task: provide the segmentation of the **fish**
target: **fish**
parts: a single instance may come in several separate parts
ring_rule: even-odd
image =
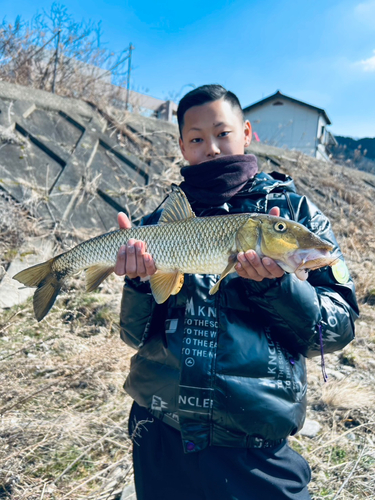
[[[32,300],[36,320],[41,321],[50,310],[66,279],[80,271],[85,270],[87,292],[93,291],[113,272],[119,248],[131,239],[144,240],[147,252],[153,256],[157,270],[150,278],[150,287],[155,300],[159,304],[165,302],[170,296],[179,293],[183,285],[185,274],[207,274],[220,275],[218,281],[209,291],[211,295],[217,292],[223,279],[229,274],[234,272],[238,253],[254,249],[262,259],[266,256],[274,260],[286,273],[295,273],[300,280],[306,279],[308,271],[333,264],[337,259],[331,252],[333,247],[300,223],[283,218],[265,214],[244,213],[202,217],[196,217],[185,194],[179,187],[175,186],[169,196],[157,224],[133,227],[129,229],[121,229],[106,233],[85,241],[45,262],[30,267],[16,274],[13,278],[28,287],[37,287]]]

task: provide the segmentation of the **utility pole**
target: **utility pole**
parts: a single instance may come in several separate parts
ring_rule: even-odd
[[[52,88],[52,93],[55,93],[55,87],[57,71],[58,59],[58,52],[59,48],[60,38],[61,29],[59,29],[57,35],[57,42],[55,58],[54,70]]]
[[[130,42],[129,46],[128,73],[127,89],[126,100],[126,110],[128,110],[129,100],[130,88],[130,84],[131,66],[132,50],[136,49],[135,48]]]

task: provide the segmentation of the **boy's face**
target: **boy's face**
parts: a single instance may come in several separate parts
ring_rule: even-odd
[[[221,99],[199,106],[195,106],[187,110],[184,116],[184,124],[182,130],[182,137],[179,141],[181,152],[190,165],[195,165],[205,161],[213,159],[220,156],[240,154],[244,154],[244,148],[250,144],[251,140],[251,126],[249,121],[243,122],[240,112],[227,101]]]

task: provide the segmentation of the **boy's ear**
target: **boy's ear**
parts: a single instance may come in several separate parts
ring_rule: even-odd
[[[181,137],[179,139],[179,146],[182,154],[185,159],[186,159],[185,154],[185,150],[183,141]]]
[[[247,119],[244,124],[244,135],[245,143],[244,141],[245,147],[247,147],[250,145],[252,138],[252,128],[251,124]]]

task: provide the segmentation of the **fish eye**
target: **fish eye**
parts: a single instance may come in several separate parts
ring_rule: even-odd
[[[274,226],[275,231],[280,232],[285,232],[287,228],[287,226],[285,222],[279,221],[275,223]]]

